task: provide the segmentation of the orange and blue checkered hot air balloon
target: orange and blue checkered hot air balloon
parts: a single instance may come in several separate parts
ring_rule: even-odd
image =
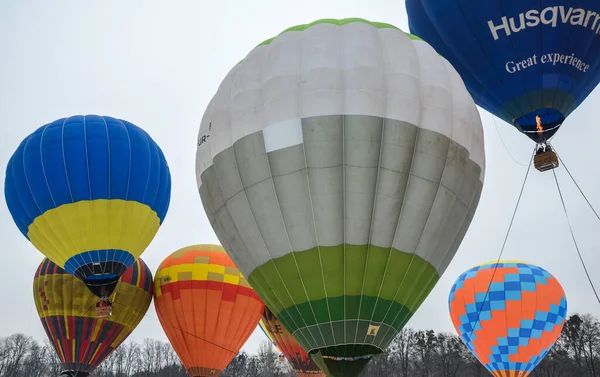
[[[564,291],[555,277],[543,268],[519,261],[501,261],[488,263],[474,267],[463,273],[455,282],[449,295],[449,311],[455,329],[469,349],[488,370],[496,377],[527,377],[548,353],[558,338],[565,322],[567,303]]]

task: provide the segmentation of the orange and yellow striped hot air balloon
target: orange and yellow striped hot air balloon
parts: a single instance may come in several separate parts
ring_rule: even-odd
[[[567,301],[562,287],[555,277],[543,268],[523,262],[515,261],[489,262],[472,268],[462,274],[452,287],[449,298],[450,315],[455,328],[468,348],[494,377],[527,377],[548,353],[560,335],[564,324],[567,311]]]
[[[263,303],[220,245],[195,245],[178,250],[165,259],[158,268],[155,278],[155,306],[159,320],[167,336],[190,376],[195,377],[218,377],[244,344],[257,326],[264,308]]]
[[[269,309],[265,307],[259,326],[275,346],[287,359],[293,367],[298,377],[326,377],[326,376],[292,335],[285,329],[281,323]]]

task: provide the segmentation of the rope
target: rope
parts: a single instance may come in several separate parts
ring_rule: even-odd
[[[592,281],[585,264],[578,246],[572,227],[568,214],[565,203],[556,174],[555,170],[553,168],[553,173],[554,177],[562,204],[563,208],[569,227],[570,232],[576,249],[580,260],[588,280],[597,299],[600,304],[600,297],[597,292]]]
[[[528,166],[527,164],[523,164],[516,160],[511,153],[506,145],[500,132],[498,126],[496,122],[496,117],[492,115],[492,119],[496,130],[500,140],[506,152],[511,158],[515,163],[523,167]]]
[[[515,206],[509,226],[506,234],[504,240],[502,247],[497,259],[492,276],[488,285],[484,299],[481,305],[478,310],[477,314],[477,318],[474,325],[471,330],[468,337],[470,340],[480,318],[480,314],[483,307],[483,303],[487,300],[489,294],[490,288],[494,278],[499,263],[501,259],[516,215],[523,193],[524,189],[532,164],[535,150],[531,157],[527,171],[521,187],[517,202]]]
[[[557,153],[557,155],[561,165],[564,167],[567,172],[577,188],[597,218],[600,220],[600,217],[597,212],[592,205],[585,194],[584,194],[582,190],[567,167],[564,162]],[[556,147],[555,150],[556,152]]]

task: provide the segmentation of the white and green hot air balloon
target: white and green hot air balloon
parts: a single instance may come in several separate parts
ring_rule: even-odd
[[[425,42],[388,24],[371,22],[362,19],[324,20],[291,28],[254,48],[225,78],[207,108],[200,126],[196,164],[197,183],[204,208],[221,243],[268,307],[330,377],[356,377],[372,356],[382,352],[417,310],[453,258],[471,222],[481,194],[485,165],[483,131],[478,111],[456,70]]]

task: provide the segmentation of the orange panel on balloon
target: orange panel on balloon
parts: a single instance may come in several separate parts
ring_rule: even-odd
[[[227,366],[256,328],[264,308],[264,304],[248,283],[221,246],[213,245],[195,245],[178,250],[165,259],[158,268],[155,278],[155,307],[162,327],[189,374],[193,377],[218,377]]]
[[[272,312],[266,307],[265,307],[260,324],[261,328],[268,334],[275,345],[285,356],[292,365],[299,377],[326,377],[326,376],[297,341],[282,325]]]

